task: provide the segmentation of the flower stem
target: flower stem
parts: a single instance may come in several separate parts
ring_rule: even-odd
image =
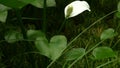
[[[60,33],[63,28],[65,24],[67,19],[64,19],[64,20],[59,29],[57,33],[58,35]]]
[[[16,14],[18,23],[19,27],[20,26],[23,36],[24,39],[27,39],[26,31],[22,21],[22,18],[21,13],[19,9],[15,9]]]

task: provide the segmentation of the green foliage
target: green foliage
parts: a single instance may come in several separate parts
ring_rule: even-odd
[[[118,34],[113,30],[115,29],[110,28],[105,30],[104,30],[101,35],[100,38],[101,40],[105,40],[111,38],[112,38]]]
[[[70,61],[71,60],[75,60],[81,56],[81,55],[85,54],[85,49],[83,48],[73,48],[72,50],[68,51],[65,55],[66,60]]]
[[[27,4],[19,0],[0,0],[0,3],[8,7],[15,8],[19,8],[19,9],[25,6],[26,4],[27,6]]]
[[[28,39],[33,40],[34,40],[38,37],[45,37],[45,34],[39,30],[28,30],[27,33]]]
[[[116,55],[114,51],[109,47],[98,47],[94,49],[92,53],[95,59],[99,60],[100,59],[104,59],[112,57],[116,57]]]
[[[46,56],[52,60],[56,60],[61,54],[66,47],[67,43],[67,41],[66,37],[61,35],[56,35],[58,36],[53,36],[50,40],[50,42],[48,42],[48,40],[44,37],[38,37],[35,42],[35,44],[37,48],[40,52],[42,55]]]
[[[0,21],[2,22],[6,22],[7,17],[8,13],[7,11],[0,11]]]
[[[1,4],[0,5],[0,21],[2,22],[6,22],[7,17],[8,13],[8,11],[6,10],[11,9]]]
[[[32,5],[39,8],[43,8],[44,2],[44,0],[36,0],[30,4],[32,4]],[[50,7],[56,6],[55,0],[46,0],[47,4],[46,2],[47,5],[45,6]]]
[[[120,11],[120,2],[119,2],[117,7],[119,7],[117,9],[119,13]]]
[[[23,39],[23,37],[21,33],[17,31],[15,31],[11,30],[7,32],[6,31],[5,40],[10,43],[15,43],[13,42],[19,41]]]

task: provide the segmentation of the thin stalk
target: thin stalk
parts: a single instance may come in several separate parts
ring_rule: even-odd
[[[47,26],[47,24],[46,20],[47,22],[46,17],[46,6],[47,8],[46,3],[48,1],[44,0],[44,4],[43,7],[44,5],[43,12],[43,22],[42,29],[45,33],[46,32]]]
[[[75,64],[75,63],[81,59],[87,54],[90,52],[99,45],[105,40],[103,40],[101,41],[94,46],[90,49],[84,54],[74,61],[67,67],[70,68]]]
[[[118,60],[119,59],[114,59],[116,60],[109,61],[96,67],[97,68],[101,68],[106,65],[114,62]]]
[[[70,49],[67,49],[73,42],[76,41],[83,33],[85,33],[87,30],[90,29],[90,28],[100,21],[103,20],[106,17],[116,12],[117,10],[115,10],[102,17],[89,26],[89,27],[86,28],[85,30],[82,31],[81,33],[78,34],[73,40],[68,43],[67,47],[65,49],[63,49],[64,50],[64,52],[62,52],[64,54],[66,51]],[[53,61],[48,66],[47,68],[49,68],[57,59]],[[60,56],[58,57],[59,58]],[[67,50],[66,49],[67,49]]]
[[[24,39],[27,39],[26,31],[22,21],[22,18],[21,13],[19,9],[15,9],[16,14],[18,23],[19,27],[20,26],[23,36]]]
[[[64,20],[61,25],[57,33],[58,35],[60,33],[63,28],[65,24],[67,19],[64,19]]]

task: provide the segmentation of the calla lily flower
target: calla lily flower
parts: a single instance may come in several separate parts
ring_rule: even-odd
[[[72,3],[68,4],[65,8],[64,12],[65,14],[65,18],[68,18],[76,16],[83,12],[87,10],[90,11],[90,7],[88,3],[85,1],[73,1]]]

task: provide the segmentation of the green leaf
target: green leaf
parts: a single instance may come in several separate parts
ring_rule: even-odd
[[[116,57],[116,55],[111,48],[107,47],[98,47],[94,49],[92,53],[96,60],[97,59],[103,59],[112,57]]]
[[[53,60],[57,59],[61,54],[66,47],[67,43],[67,41],[66,37],[61,35],[56,35],[58,36],[53,36],[50,41],[49,45],[51,54],[50,53],[51,57],[49,57]]]
[[[4,21],[5,23],[7,18],[8,12],[9,11],[0,11],[0,21],[4,23]]]
[[[44,55],[45,56],[46,56],[52,60],[56,60],[61,54],[66,47],[67,43],[67,40],[65,36],[61,35],[56,35],[58,36],[53,36],[50,41],[50,43],[48,43],[48,40],[44,37],[38,37],[35,42],[36,48],[39,50],[40,54]]]
[[[117,8],[118,6],[118,12],[120,12],[120,3],[119,1]]]
[[[120,18],[120,12],[116,12],[115,16],[119,18]]]
[[[39,30],[28,30],[27,33],[28,39],[33,40],[34,40],[38,37],[45,37],[45,34]]]
[[[102,40],[103,40],[107,39],[112,38],[117,35],[117,32],[113,31],[115,30],[111,28],[104,30],[101,35],[100,38]]]
[[[75,60],[81,56],[81,55],[85,54],[85,49],[83,48],[73,48],[72,50],[68,51],[65,55],[66,60],[70,60],[68,61],[72,60]]]
[[[10,8],[1,4],[0,5],[0,12],[6,11],[10,9]]]
[[[23,35],[19,32],[11,30],[12,31],[8,31],[5,36],[5,40],[10,43],[15,43],[13,42],[19,41],[23,39]]]
[[[36,0],[30,4],[32,4],[32,5],[39,8],[43,8],[44,2],[44,0]],[[55,0],[46,0],[47,4],[47,7],[51,7],[56,6]]]
[[[40,54],[41,54],[49,58],[50,58],[50,50],[48,44],[49,46],[48,40],[44,37],[38,37],[35,42],[36,48],[39,50]]]
[[[0,0],[0,3],[8,7],[15,8],[19,8],[19,9],[23,7],[29,3],[25,3],[19,0]]]
[[[20,1],[28,4],[33,2],[34,1],[36,0],[18,0]]]

